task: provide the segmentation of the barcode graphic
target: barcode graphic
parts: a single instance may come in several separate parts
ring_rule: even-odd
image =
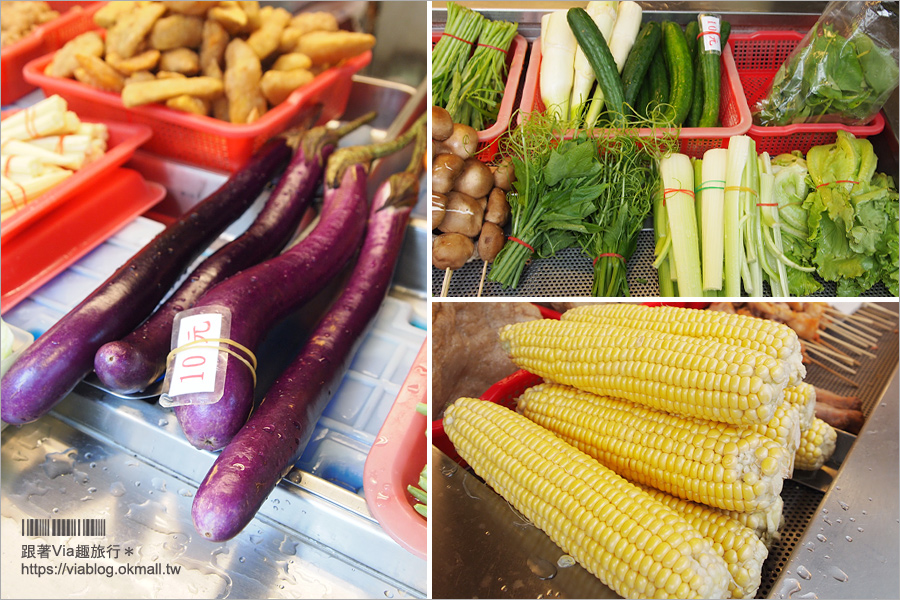
[[[81,519],[51,519],[22,519],[22,535],[30,537],[49,537],[60,536],[71,537],[76,536],[101,537],[106,535],[106,520],[85,518]]]

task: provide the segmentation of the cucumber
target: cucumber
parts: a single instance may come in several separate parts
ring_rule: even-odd
[[[685,120],[689,112],[692,100],[694,74],[689,52],[683,31],[679,25],[670,21],[665,21],[662,26],[664,55],[668,72],[670,87],[669,103],[672,107],[666,111],[666,117],[676,126],[680,126]]]
[[[650,87],[649,78],[645,76],[639,89],[636,101],[635,107],[634,107],[638,115],[642,118],[647,118],[647,110],[650,100]]]
[[[668,103],[669,95],[669,79],[661,46],[654,55],[648,70],[648,90],[650,97],[649,106],[647,109],[648,114],[655,110],[661,105]]]
[[[624,121],[625,117],[624,106],[625,101],[623,87],[616,64],[605,40],[591,17],[583,8],[575,7],[567,10],[567,20],[578,43],[585,54],[596,76],[598,84],[603,92],[610,115],[613,121]]]
[[[685,123],[689,127],[698,127],[703,108],[704,100],[703,79],[700,75],[699,55],[695,55],[692,65],[695,74],[694,81],[691,108]]]
[[[694,61],[696,57],[697,43],[697,37],[699,33],[699,23],[696,19],[687,24],[684,30],[685,38],[692,61]]]
[[[698,127],[715,127],[718,121],[720,102],[721,54],[705,50],[703,43],[698,43],[697,47],[698,65],[697,75],[701,81],[702,93],[702,107],[698,121]],[[703,16],[699,14],[698,19]]]
[[[625,103],[635,108],[635,103],[640,88],[653,57],[658,47],[662,37],[661,30],[658,24],[654,22],[648,22],[641,29],[623,67],[621,78],[623,86]]]

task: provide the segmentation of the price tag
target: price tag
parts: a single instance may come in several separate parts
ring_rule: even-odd
[[[719,17],[714,15],[699,15],[700,35],[700,41],[703,50],[717,54],[721,54],[721,41],[720,36],[721,30]]]
[[[227,363],[227,354],[220,351],[220,342],[207,340],[225,339],[230,333],[230,311],[222,307],[204,307],[180,312],[173,324],[172,350],[176,350],[167,367],[164,387],[166,391],[160,398],[160,405],[167,406],[216,403],[222,397],[225,370]]]

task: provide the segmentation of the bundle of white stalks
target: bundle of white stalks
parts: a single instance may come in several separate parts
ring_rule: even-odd
[[[68,110],[66,101],[58,95],[54,95],[5,119],[0,134],[0,219],[4,219],[27,205],[86,165],[96,160],[104,154],[107,148],[108,132],[105,124],[83,123],[74,112]]]

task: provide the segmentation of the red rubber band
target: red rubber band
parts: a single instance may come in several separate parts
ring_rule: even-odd
[[[12,159],[11,155],[7,160],[6,165],[5,163],[3,175],[6,177],[10,176],[9,175],[10,165]]]
[[[11,204],[12,204],[13,208],[17,210],[18,208],[17,204],[11,193],[8,189],[3,189],[2,192],[8,197]]]
[[[703,31],[705,32],[701,32],[697,35],[697,39],[700,39],[701,36],[706,35],[715,35],[721,39],[720,33],[719,32],[709,31]]]
[[[11,182],[18,187],[22,194],[22,206],[26,205],[28,202],[27,194],[23,186],[17,182],[13,181]],[[16,205],[15,201],[13,201],[14,207],[19,208]],[[10,193],[10,198],[12,201],[12,196]]]
[[[451,34],[444,32],[441,36],[446,36],[452,38],[470,45],[474,44],[473,43],[472,41],[469,41]]]
[[[861,182],[850,180],[838,180],[836,181],[823,183],[816,186],[816,189],[829,185],[836,183],[850,183],[856,185],[860,183]]]
[[[509,235],[508,239],[520,244],[528,249],[533,253],[535,252],[534,248],[525,242],[515,237]]]
[[[604,253],[600,254],[594,259],[593,263],[595,266],[597,262],[600,258],[607,257],[616,257],[620,259],[625,264],[625,259],[622,255],[615,253]]]
[[[61,135],[57,137],[59,138],[58,139],[56,152],[59,154],[64,154],[63,150],[64,146],[64,137],[66,137],[66,135]]]
[[[502,50],[504,49],[498,47],[486,44],[480,43],[478,43],[477,46],[496,50],[504,54],[508,54],[508,49],[506,50]]]
[[[674,188],[665,188],[663,191],[663,206],[666,206],[666,201],[667,195],[671,193],[682,192],[688,194],[693,199],[695,199],[695,195],[693,190]]]
[[[761,207],[767,207],[765,206],[772,207],[777,207],[780,205],[777,203],[757,203],[756,206]]]

